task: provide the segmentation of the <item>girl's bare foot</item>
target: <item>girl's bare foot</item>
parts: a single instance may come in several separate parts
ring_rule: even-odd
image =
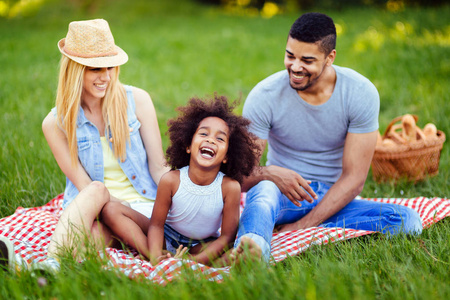
[[[255,261],[260,261],[262,257],[262,250],[260,246],[254,241],[249,237],[243,236],[238,246],[231,251],[230,258],[231,262],[235,264],[239,264],[248,260]]]

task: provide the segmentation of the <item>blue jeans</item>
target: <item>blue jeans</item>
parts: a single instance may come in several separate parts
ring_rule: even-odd
[[[251,238],[261,247],[264,259],[268,262],[270,255],[270,244],[274,227],[280,224],[293,223],[306,215],[318,204],[331,187],[323,182],[312,182],[310,186],[319,198],[312,203],[303,200],[301,207],[295,206],[278,188],[272,181],[262,181],[248,191],[245,207],[241,216],[237,238],[235,242],[236,248],[242,236],[247,236]],[[354,199],[340,211],[322,223],[319,227],[338,227],[362,230],[379,231],[385,233],[397,234],[401,232],[406,233],[420,234],[422,230],[421,218],[417,212],[404,206]]]

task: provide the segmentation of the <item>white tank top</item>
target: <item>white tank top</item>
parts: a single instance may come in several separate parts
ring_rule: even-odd
[[[189,166],[180,169],[180,184],[178,189],[172,199],[172,203],[166,221],[167,224],[181,234],[189,238],[199,240],[211,237],[217,237],[220,235],[219,230],[222,222],[223,204],[222,187],[223,173],[219,172],[215,179],[210,185],[204,186],[197,185],[192,182],[188,175]]]

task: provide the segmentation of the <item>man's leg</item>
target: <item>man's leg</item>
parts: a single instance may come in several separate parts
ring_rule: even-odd
[[[318,199],[311,204],[303,200],[301,208],[294,205],[287,197],[283,195],[275,184],[270,181],[262,181],[247,192],[246,204],[240,219],[238,234],[235,244],[235,248],[234,252],[235,256],[243,252],[244,248],[249,248],[251,254],[262,256],[265,261],[269,261],[270,255],[270,243],[272,238],[274,226],[278,224],[290,223],[298,220],[308,213],[318,203]],[[311,186],[320,199],[326,193],[328,186],[322,193],[318,188],[318,183],[312,182]]]
[[[262,181],[249,190],[246,196],[246,203],[240,219],[238,233],[235,243],[235,254],[241,255],[243,247],[256,248],[256,251],[268,262],[270,255],[270,243],[274,226],[280,207],[280,199],[281,192],[273,182],[269,181]]]
[[[362,230],[379,231],[383,233],[390,233],[395,235],[399,233],[414,234],[420,234],[422,231],[422,222],[418,213],[412,209],[401,205],[383,203],[365,200],[353,200],[339,212],[327,220],[319,226],[348,228]]]
[[[389,204],[365,200],[358,200],[356,199],[352,201],[340,211],[325,221],[319,226],[324,227],[335,227],[357,229],[362,230],[379,231],[385,233],[397,234],[401,232],[408,234],[420,234],[422,231],[422,223],[419,214],[412,209],[401,205]],[[285,224],[292,223],[300,219],[312,210],[328,191],[330,186],[321,182],[312,182],[311,186],[319,198],[311,204],[303,200],[301,209],[296,209],[294,205],[288,203],[282,204],[283,208],[278,217],[277,224]],[[289,201],[284,195],[281,201]]]
[[[301,207],[297,207],[285,196],[279,190],[273,182],[267,181],[262,181],[247,193],[246,205],[240,220],[238,235],[235,244],[234,255],[242,253],[243,246],[247,246],[254,253],[258,254],[268,261],[270,256],[270,246],[274,225],[293,223],[302,218],[314,208],[322,199],[329,189],[327,184],[313,181],[310,185],[319,198],[312,203],[303,200]],[[353,200],[339,212],[325,221],[319,226],[326,227],[337,227],[386,232],[394,234],[402,232],[409,234],[420,234],[422,230],[422,224],[419,214],[415,211],[404,206],[364,200]]]

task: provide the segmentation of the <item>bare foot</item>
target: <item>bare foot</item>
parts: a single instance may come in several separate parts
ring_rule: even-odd
[[[245,236],[240,239],[241,240],[238,246],[232,250],[230,255],[230,259],[232,263],[239,264],[248,260],[256,261],[260,261],[262,256],[262,250],[260,246],[250,238]]]

